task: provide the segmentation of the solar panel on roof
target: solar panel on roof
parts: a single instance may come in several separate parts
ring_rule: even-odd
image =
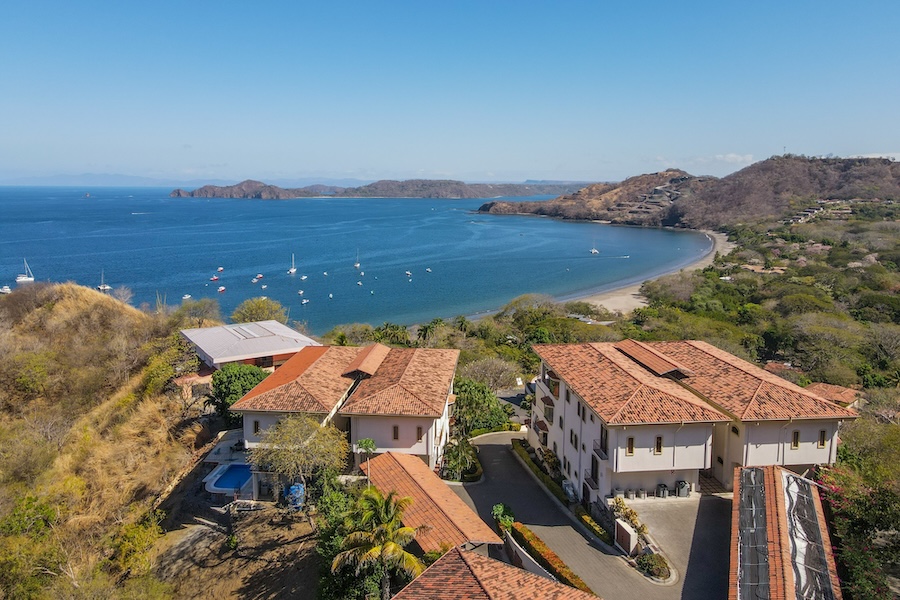
[[[766,600],[770,598],[769,577],[769,566],[764,479],[764,470],[757,468],[743,468],[740,475],[739,522],[738,535],[739,539],[738,552],[739,569],[738,580],[738,599],[761,599]]]

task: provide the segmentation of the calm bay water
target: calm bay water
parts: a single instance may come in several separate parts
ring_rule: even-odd
[[[134,304],[155,303],[158,293],[170,304],[180,304],[183,295],[216,298],[226,316],[245,298],[266,295],[289,307],[291,319],[306,322],[310,331],[320,335],[338,323],[391,321],[406,324],[462,314],[471,315],[496,309],[518,295],[532,292],[567,298],[635,283],[691,263],[710,250],[711,241],[702,233],[565,222],[525,216],[495,216],[472,213],[484,200],[382,199],[302,199],[289,201],[168,198],[169,188],[122,188],[0,187],[0,284],[13,286],[26,258],[38,281],[72,281],[92,287],[99,284],[102,270],[106,284],[131,288]],[[297,274],[288,275],[292,252],[296,258]],[[221,265],[218,281],[209,281]],[[251,281],[258,273],[265,276],[256,283]]]

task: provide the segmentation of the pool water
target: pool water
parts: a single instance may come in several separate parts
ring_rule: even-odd
[[[244,464],[233,464],[228,466],[226,470],[219,477],[214,484],[215,488],[232,490],[242,488],[251,476],[251,469],[250,465]]]

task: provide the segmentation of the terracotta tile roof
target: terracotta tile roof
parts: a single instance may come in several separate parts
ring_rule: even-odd
[[[419,531],[416,536],[416,542],[425,551],[439,550],[443,544],[456,546],[470,542],[475,543],[501,544],[502,542],[495,532],[489,527],[417,456],[388,452],[371,459],[361,465],[362,470],[369,473],[372,484],[385,494],[394,491],[400,496],[409,496],[413,498],[413,502],[404,514],[403,524],[412,527],[427,525],[427,529]]]
[[[410,348],[392,348],[382,360],[373,376],[363,379],[347,401],[339,410],[340,414],[423,416],[437,417],[442,415],[451,389],[459,354],[458,350]]]
[[[442,415],[451,387],[459,354],[459,350],[421,349],[393,349],[377,344],[366,347],[317,346],[304,348],[232,406],[234,411],[258,411],[330,413],[351,389],[355,381],[361,377],[360,383],[340,408],[341,414],[420,416],[438,417]]]
[[[843,600],[818,488],[795,474],[778,466],[761,467],[739,467],[735,469],[729,577],[729,600],[743,600],[748,597],[765,597],[771,600],[787,600],[806,596],[798,590],[797,574],[801,575],[799,586],[816,597]],[[791,495],[790,504],[785,495]]]
[[[667,357],[690,366],[693,374],[680,382],[701,394],[713,404],[743,421],[827,418],[854,418],[858,415],[853,411],[842,407],[716,347],[702,341],[678,341],[674,342],[652,342],[647,344]]]
[[[363,348],[355,347],[324,346],[311,346],[303,349],[292,357],[232,406],[231,411],[262,411],[328,413],[337,405],[351,387],[353,379],[341,376],[347,366]]]
[[[629,339],[626,339],[614,344],[614,347],[645,367],[658,376],[662,376],[674,372],[679,372],[684,375],[691,375],[691,371],[685,367],[661,354],[649,346],[638,341]]]
[[[433,564],[395,596],[395,600],[597,600],[596,596],[577,589],[539,576],[519,568],[472,552],[454,548]]]
[[[380,343],[376,343],[364,348],[357,356],[347,367],[343,375],[350,375],[357,371],[372,377],[390,351],[390,348]]]
[[[845,407],[858,401],[861,395],[861,391],[841,386],[817,382],[809,385],[804,389],[821,397]]]
[[[591,343],[593,344],[536,345],[532,348],[550,368],[607,423],[619,425],[636,424],[727,421],[726,416],[672,380],[657,376],[624,354],[612,343]]]

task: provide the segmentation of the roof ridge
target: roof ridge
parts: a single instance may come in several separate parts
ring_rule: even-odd
[[[619,408],[611,417],[608,422],[610,423],[617,419],[624,410],[641,390],[646,387],[641,381],[638,387]]]
[[[751,409],[756,402],[757,396],[760,392],[765,381],[761,379],[754,392],[741,415],[741,421],[744,421],[746,417],[750,414]]]
[[[473,565],[468,559],[465,552],[457,546],[456,550],[461,558],[468,568],[473,577],[479,586],[488,598],[489,600],[493,600],[493,596],[486,586],[482,583],[480,573],[477,573]]]

